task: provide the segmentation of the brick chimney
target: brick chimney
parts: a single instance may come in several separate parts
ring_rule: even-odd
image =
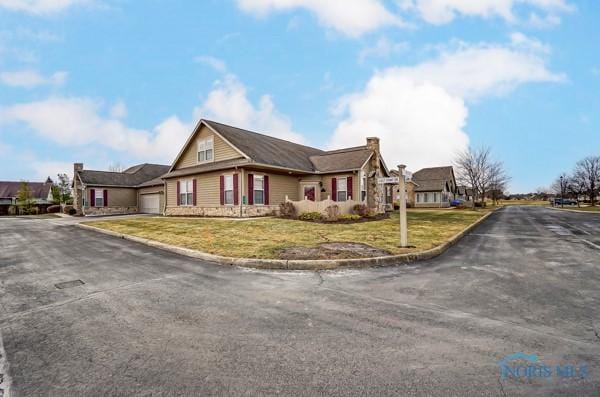
[[[384,186],[377,183],[377,178],[382,176],[380,158],[380,139],[377,137],[368,137],[366,140],[366,147],[374,152],[369,163],[369,169],[367,175],[368,179],[367,186],[367,205],[372,212],[379,213],[385,211],[384,194]]]
[[[78,171],[83,171],[84,167],[83,163],[74,163],[74,172],[72,181],[73,183],[73,204],[78,213],[82,213],[83,201],[83,193],[82,189],[78,175]]]

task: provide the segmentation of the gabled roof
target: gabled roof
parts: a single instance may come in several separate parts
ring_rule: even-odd
[[[52,185],[52,183],[40,182],[27,182],[28,186],[32,193],[33,198],[46,200],[49,196]],[[22,182],[8,181],[0,181],[0,198],[16,198]]]
[[[364,146],[325,152],[322,154],[316,155],[309,158],[313,165],[314,170],[321,172],[331,172],[335,171],[360,169],[369,159],[373,155],[373,151]]]
[[[217,122],[202,119],[171,166],[170,171],[165,177],[170,177],[192,173],[189,171],[203,172],[220,168],[223,162],[217,162],[210,165],[200,165],[179,170],[175,170],[175,166],[195,135],[203,124],[236,149],[245,158],[236,160],[236,165],[246,164],[270,167],[282,168],[292,171],[311,173],[328,173],[360,169],[370,157],[373,152],[365,146],[355,147],[337,150],[327,151],[291,142],[281,139]],[[387,169],[382,159],[382,164],[387,174]]]
[[[439,167],[425,168],[418,171],[413,174],[412,179],[418,186],[414,191],[440,191],[444,189],[448,181],[454,180],[453,166],[445,166],[443,167]]]
[[[143,163],[129,168],[122,172],[99,171],[93,170],[83,170],[78,172],[80,178],[82,183],[87,185],[106,186],[135,187],[160,177],[168,171],[171,166],[165,165]]]

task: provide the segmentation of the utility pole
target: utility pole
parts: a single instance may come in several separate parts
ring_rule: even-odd
[[[563,179],[564,179],[562,175],[560,177],[561,198],[561,208],[564,208],[564,194]]]
[[[406,194],[405,173],[406,165],[398,165],[399,175],[399,207],[400,229],[400,247],[404,248],[408,247],[407,228]]]

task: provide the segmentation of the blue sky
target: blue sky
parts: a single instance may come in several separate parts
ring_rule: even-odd
[[[468,146],[490,146],[497,158],[503,160],[512,177],[510,192],[524,192],[549,185],[558,174],[569,170],[579,158],[600,152],[600,40],[600,7],[593,1],[547,0],[362,0],[331,2],[308,0],[135,1],[125,0],[0,0],[0,180],[36,180],[71,170],[73,161],[84,161],[86,168],[105,169],[116,162],[126,166],[142,162],[170,163],[201,116],[323,148],[332,148],[362,144],[366,136],[380,136],[388,164],[406,163],[410,170],[451,163],[457,152]]]

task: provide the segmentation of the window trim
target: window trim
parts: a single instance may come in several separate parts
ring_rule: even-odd
[[[257,205],[264,206],[265,198],[264,179],[264,175],[258,175],[254,174],[253,177],[253,205]],[[256,192],[258,191],[262,192],[262,203],[257,203],[256,198]],[[256,185],[257,179],[261,181],[262,189],[256,189],[257,183]]]
[[[222,176],[224,177],[223,184],[223,200],[224,206],[235,206],[234,187],[233,174],[226,174]],[[231,203],[227,203],[227,192],[231,190]],[[227,184],[228,178],[231,182],[231,189],[229,190],[227,188]]]
[[[194,206],[193,205],[193,179],[184,179],[179,181],[179,186],[180,184],[179,191],[179,206],[190,207]],[[186,196],[185,197],[185,204],[182,199],[182,195]],[[188,202],[188,196],[191,195],[191,199],[189,203]],[[187,185],[189,182],[190,191],[188,191],[188,187]]]
[[[336,202],[343,202],[348,201],[348,188],[347,184],[348,180],[347,177],[343,176],[345,177],[337,177],[336,184]],[[345,196],[344,200],[340,200],[339,193],[341,192],[345,192]],[[343,181],[344,186],[344,190],[340,189],[341,181]]]
[[[196,156],[197,164],[201,164],[213,162],[215,157],[214,152],[214,137],[210,137],[205,139],[199,140],[197,141],[197,145]],[[210,150],[211,152],[211,159],[206,159],[206,153]],[[204,153],[204,160],[200,160],[200,153]],[[207,145],[210,141],[210,145],[208,147]],[[201,146],[203,147],[203,150],[200,150]]]
[[[104,205],[104,189],[95,189],[94,196],[95,194],[94,201],[94,207],[103,207]],[[100,198],[102,205],[98,205],[98,201]]]

